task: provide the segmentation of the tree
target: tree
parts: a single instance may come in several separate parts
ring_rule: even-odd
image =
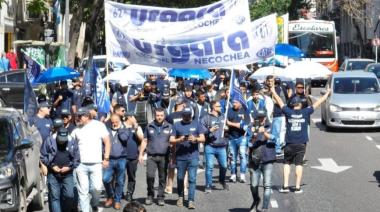
[[[265,0],[259,0],[254,3],[250,5],[250,9],[251,19],[254,20],[259,18],[273,13],[277,13],[278,15],[282,15],[288,12],[288,9],[290,5],[291,1],[292,0],[269,0],[271,1]]]

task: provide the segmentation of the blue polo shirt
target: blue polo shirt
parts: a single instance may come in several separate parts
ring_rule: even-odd
[[[283,107],[283,111],[286,117],[286,134],[285,138],[287,144],[304,144],[308,142],[309,141],[308,132],[308,127],[310,120],[310,116],[314,111],[313,107],[307,107],[300,110],[295,110],[288,107]]]
[[[248,126],[250,122],[250,120],[249,116],[246,111],[242,108],[238,110],[236,110],[232,108],[231,107],[228,111],[227,115],[227,119],[232,122],[239,123],[240,123],[240,128],[230,127],[229,126],[228,134],[230,135],[230,139],[237,139],[244,135],[246,126]]]
[[[42,139],[42,141],[45,141],[48,136],[49,138],[51,131],[52,133],[53,124],[51,119],[47,118],[40,118],[37,116],[35,116],[30,122],[31,125],[36,127],[41,135]]]
[[[171,135],[176,137],[177,138],[181,136],[188,135],[192,135],[197,137],[201,134],[203,134],[203,131],[201,126],[198,122],[194,121],[190,123],[185,123],[181,121],[176,123],[173,126],[172,134]],[[176,159],[179,160],[187,160],[198,159],[199,154],[198,147],[198,143],[192,143],[188,141],[183,141],[185,142],[177,143],[176,146]]]
[[[146,138],[148,142],[147,147],[147,151],[148,155],[164,155],[168,154],[169,146],[169,142],[170,136],[172,132],[172,125],[166,122],[165,122],[160,125],[157,122],[153,121],[152,123],[148,124],[148,125],[145,129],[144,134],[144,138]]]

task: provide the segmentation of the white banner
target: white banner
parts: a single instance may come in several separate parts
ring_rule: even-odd
[[[132,35],[127,29],[116,25],[111,22],[106,22],[107,55],[109,59],[114,60],[124,59],[128,61],[132,64],[141,64],[164,67],[179,68],[201,68],[222,67],[240,64],[249,64],[270,57],[274,55],[274,48],[277,38],[277,31],[276,15],[274,14],[254,21],[249,27],[233,28],[231,29],[227,28],[222,32],[212,35],[205,36],[204,34],[195,35],[190,39],[186,37],[178,36],[165,39],[140,39]]]
[[[225,31],[225,29],[230,29],[250,24],[250,18],[248,0],[223,0],[203,7],[182,9],[146,6],[124,4],[111,1],[105,2],[105,22],[109,22],[113,25],[123,29],[131,36],[138,39],[158,40],[163,39],[167,39],[172,37],[185,36],[190,39],[193,35],[212,35]]]

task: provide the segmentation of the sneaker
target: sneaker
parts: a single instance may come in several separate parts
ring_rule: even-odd
[[[165,187],[165,191],[163,191],[167,194],[172,194],[172,190],[170,190],[166,188]]]
[[[176,204],[178,207],[183,207],[183,198],[181,197],[179,197]]]
[[[132,199],[132,194],[131,193],[127,193],[125,197],[127,202],[132,202],[133,198]]]
[[[231,182],[235,183],[236,181],[236,174],[232,174],[229,180]]]
[[[189,201],[188,205],[188,209],[195,209],[195,205],[194,201]]]
[[[152,196],[148,196],[145,201],[146,206],[147,205],[149,205],[153,204],[153,197]]]
[[[158,199],[158,205],[160,206],[164,206],[165,204],[164,199],[160,199],[162,198]]]
[[[289,187],[287,187],[281,186],[283,187],[279,189],[279,192],[282,193],[286,193],[290,192]]]
[[[300,188],[295,188],[294,193],[298,194],[303,193],[303,190]]]
[[[223,190],[225,190],[229,191],[229,185],[228,184],[224,182],[225,183],[222,183]]]
[[[245,174],[241,174],[240,177],[240,183],[245,183],[246,182],[245,178]]]
[[[210,194],[212,191],[213,190],[209,187],[206,187],[205,190],[205,194]]]

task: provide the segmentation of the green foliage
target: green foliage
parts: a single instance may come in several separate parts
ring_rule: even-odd
[[[48,9],[45,4],[45,1],[41,0],[33,0],[27,4],[27,9],[31,17],[37,17],[47,11],[48,11]]]
[[[171,1],[165,0],[127,0],[123,2],[125,3],[141,5],[157,6],[164,7],[183,8],[191,8],[195,7],[204,6],[212,3],[217,1],[219,0],[169,0]]]
[[[254,20],[259,18],[273,13],[277,13],[278,15],[282,15],[288,12],[288,9],[291,3],[291,0],[257,0],[256,2],[250,5],[250,9],[251,19]]]

